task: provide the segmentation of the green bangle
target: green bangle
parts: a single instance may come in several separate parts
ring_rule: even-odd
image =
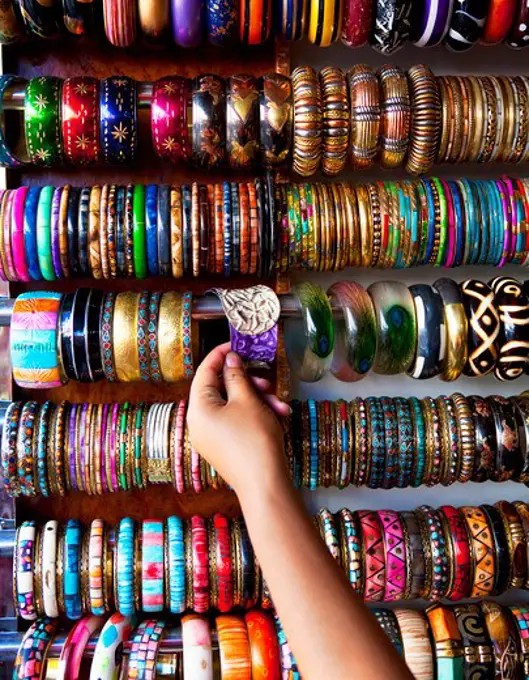
[[[432,182],[434,183],[438,193],[440,209],[440,236],[438,252],[435,262],[435,266],[440,266],[444,264],[447,243],[448,227],[448,223],[447,202],[444,188],[438,178],[432,178]]]
[[[398,208],[399,218],[396,223],[392,218],[391,250],[391,266],[394,268],[398,258],[401,238],[400,217],[401,219],[400,202],[395,183],[393,181],[390,186],[392,197],[391,205],[392,217],[393,219],[393,206],[397,204]]]
[[[62,80],[54,77],[39,77],[30,80],[26,88],[25,97],[24,112],[26,139],[29,156],[32,163],[43,166],[51,166],[61,161],[62,151],[60,119],[60,108]]]
[[[54,191],[54,187],[50,186],[44,186],[40,193],[37,210],[37,250],[39,266],[45,280],[52,281],[56,279],[53,263],[51,244],[51,223],[52,201]]]
[[[141,279],[146,278],[147,273],[146,250],[145,208],[145,185],[135,185],[133,193],[133,255],[134,267],[136,278]]]
[[[128,463],[127,458],[127,431],[128,415],[130,406],[129,402],[125,402],[122,407],[120,417],[120,427],[119,458],[120,456],[119,465],[119,485],[121,490],[127,490],[128,488],[126,469]]]

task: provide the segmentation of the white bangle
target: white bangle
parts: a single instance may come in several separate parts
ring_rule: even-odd
[[[24,522],[19,528],[17,533],[16,552],[16,581],[17,603],[18,612],[21,618],[25,620],[33,620],[37,618],[35,603],[34,582],[35,550],[36,528],[35,522]]]
[[[58,522],[54,520],[47,522],[42,531],[42,590],[44,610],[46,616],[53,618],[58,617],[59,614],[57,601],[56,582],[57,535],[58,531]]]
[[[118,651],[129,638],[132,631],[132,619],[117,612],[112,615],[107,621],[102,629],[97,642],[91,666],[89,680],[113,680],[120,677],[120,668],[124,658],[122,653],[117,653]]]
[[[194,615],[187,615],[182,620],[183,657],[184,665],[184,678],[193,678],[193,680],[213,680],[213,665],[212,644],[210,628],[208,620],[200,616]]]

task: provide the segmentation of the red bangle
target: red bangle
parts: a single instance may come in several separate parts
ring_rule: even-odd
[[[232,571],[231,548],[231,533],[229,519],[218,513],[213,517],[215,544],[216,574],[217,581],[216,585],[217,597],[217,607],[219,611],[223,613],[228,612],[233,608],[233,586]]]
[[[191,153],[191,146],[189,134],[189,118],[188,113],[191,106],[191,89],[189,79],[177,76],[163,77],[154,83],[151,108],[151,129],[154,148],[157,155],[174,163],[188,160]]]
[[[384,602],[393,602],[403,599],[407,583],[406,557],[405,540],[403,526],[398,512],[382,510],[378,512],[378,516],[383,528],[386,573],[384,597]]]
[[[372,26],[373,14],[373,8],[375,4],[372,0],[345,0],[342,33],[342,41],[350,47],[355,48],[361,47],[368,42]]]
[[[274,624],[270,616],[260,611],[252,611],[245,614],[245,618],[248,634],[250,650],[250,655],[252,667],[252,680],[281,680],[281,667],[280,652],[277,635]]]
[[[97,162],[100,156],[99,113],[99,83],[98,79],[81,76],[67,79],[64,82],[62,90],[62,102],[61,106],[62,118],[62,131],[65,155],[69,162],[75,165],[85,165]]]
[[[255,45],[264,43],[268,38],[271,30],[272,10],[272,4],[271,0],[241,0],[240,11],[240,36],[242,44]]]
[[[137,0],[103,0],[104,16],[104,25],[106,36],[110,43],[118,47],[128,47],[135,43],[137,18],[136,13]]]
[[[457,509],[451,506],[442,506],[439,511],[446,521],[448,528],[446,532],[447,536],[451,542],[453,556],[452,561],[453,579],[452,584],[447,593],[448,600],[457,601],[469,598],[471,594],[472,586],[472,568],[469,539],[465,519]]]
[[[364,600],[374,602],[378,602],[382,600],[385,592],[386,576],[384,538],[382,525],[376,512],[362,510],[358,512],[358,517],[360,522],[363,539],[364,565]]]
[[[198,516],[192,516],[191,521],[193,576],[193,582],[192,586],[193,594],[193,609],[198,613],[206,613],[209,609],[209,566],[208,537],[206,521],[204,517]]]
[[[491,0],[484,30],[481,42],[488,45],[495,45],[504,41],[509,33],[515,16],[517,12],[517,4],[518,0]]]
[[[28,187],[20,187],[14,191],[14,196],[11,214],[11,246],[14,265],[17,276],[17,280],[26,282],[31,281],[26,259],[26,255],[24,233],[24,214],[26,197],[28,192]]]

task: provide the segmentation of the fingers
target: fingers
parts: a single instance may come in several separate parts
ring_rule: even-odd
[[[260,392],[266,393],[270,390],[271,386],[271,382],[264,378],[256,376],[250,376],[250,380],[255,388]]]
[[[288,417],[292,412],[290,405],[280,399],[280,398],[273,394],[262,394],[261,397],[264,402],[273,410],[276,415],[282,418]]]
[[[243,362],[239,355],[230,351],[226,356],[223,373],[224,385],[228,399],[228,401],[245,399],[255,397],[255,392],[244,368]]]
[[[190,402],[199,401],[201,406],[217,406],[225,403],[220,392],[222,384],[221,376],[225,362],[225,359],[230,350],[230,344],[229,342],[217,347],[209,353],[198,367],[191,386],[190,395]]]

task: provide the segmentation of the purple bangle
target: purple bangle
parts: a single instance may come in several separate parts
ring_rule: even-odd
[[[109,488],[107,482],[106,457],[106,450],[105,446],[108,414],[109,408],[109,404],[103,404],[102,412],[101,431],[101,445],[100,449],[101,463],[101,470],[102,484],[104,493],[109,492]]]
[[[114,404],[112,408],[112,420],[110,438],[110,445],[111,449],[110,452],[111,474],[112,487],[115,491],[119,490],[116,461],[116,435],[118,430],[118,426],[119,404]]]
[[[497,180],[496,183],[502,201],[503,215],[503,247],[502,256],[497,267],[502,267],[512,259],[511,253],[512,241],[512,235],[517,233],[512,222],[513,217],[511,207],[511,200],[513,200],[513,189],[511,184],[510,188],[507,182],[507,177],[502,180]]]
[[[24,216],[26,196],[28,192],[28,187],[23,186],[15,190],[11,218],[11,230],[12,250],[15,270],[17,280],[25,282],[30,281],[30,277],[26,259],[24,231]]]
[[[54,191],[52,199],[51,220],[51,244],[53,268],[57,279],[63,279],[63,274],[60,257],[59,232],[60,206],[63,187],[56,187]]]
[[[10,190],[7,197],[3,219],[3,225],[1,225],[4,231],[4,248],[8,279],[12,281],[16,281],[17,277],[14,265],[11,241],[11,217],[15,191]]]
[[[77,404],[72,404],[71,407],[69,417],[69,453],[70,475],[70,484],[73,491],[79,490],[76,473],[77,444],[76,431],[76,422]]]
[[[90,465],[86,465],[86,452],[85,448],[86,442],[85,430],[86,426],[86,420],[88,405],[87,403],[83,403],[80,407],[81,408],[80,423],[80,430],[79,445],[80,449],[79,453],[80,463],[80,468],[81,476],[84,477],[84,490],[87,491],[91,488],[90,481]]]
[[[276,324],[272,329],[256,335],[246,335],[239,332],[230,324],[230,331],[231,349],[240,355],[243,360],[249,363],[270,364],[275,360],[277,350],[278,332],[278,328]]]
[[[429,47],[437,45],[443,40],[450,26],[453,10],[454,0],[426,0],[424,4],[424,10],[417,29],[417,37],[414,44],[419,47]]]
[[[509,251],[509,263],[515,259],[518,236],[519,223],[518,216],[517,191],[514,186],[512,179],[508,177],[504,177],[503,180],[507,188],[509,198],[511,225],[511,241]]]
[[[0,258],[0,281],[8,281],[7,274],[4,270],[3,262],[3,258],[1,256]],[[6,190],[4,189],[0,189],[0,206],[2,202],[3,202]],[[3,229],[2,232],[2,237],[0,241],[3,245]],[[2,225],[0,225],[0,229],[2,229]]]
[[[172,25],[174,42],[181,47],[199,47],[202,43],[204,38],[205,24],[205,10],[203,0],[172,0]]]

